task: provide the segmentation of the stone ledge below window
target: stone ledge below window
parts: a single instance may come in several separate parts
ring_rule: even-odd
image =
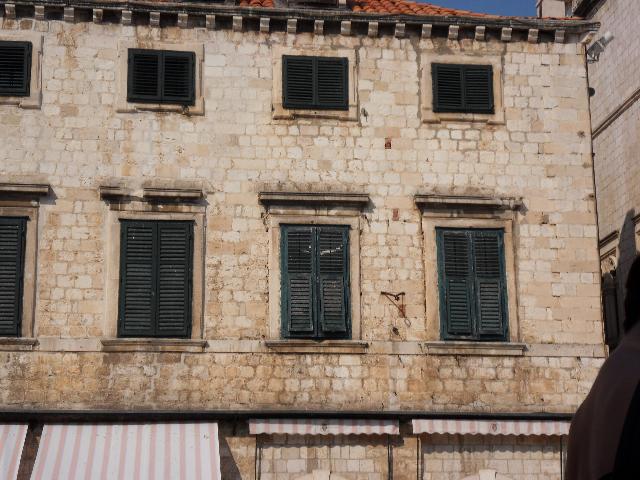
[[[350,354],[366,354],[369,346],[367,342],[348,340],[327,340],[323,341],[303,340],[291,339],[293,340],[269,340],[265,341],[266,347],[270,350],[279,353],[308,353],[331,354],[339,353]]]
[[[0,337],[0,351],[30,351],[34,349],[38,344],[38,340],[36,338],[20,337]]]
[[[128,338],[106,339],[101,339],[102,347],[102,351],[107,352],[174,352],[197,353],[203,353],[207,345],[207,340],[177,339],[134,338]]]
[[[426,342],[422,344],[425,349],[427,354],[432,355],[470,355],[493,356],[524,356],[526,349],[526,344],[520,343],[484,342],[471,342],[444,341],[440,342]]]

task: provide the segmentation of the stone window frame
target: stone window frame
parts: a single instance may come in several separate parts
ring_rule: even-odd
[[[448,121],[463,122],[482,122],[500,125],[505,124],[504,87],[504,77],[502,55],[498,53],[471,54],[464,52],[454,55],[440,55],[429,52],[424,52],[421,57],[422,72],[421,77],[421,117],[423,123],[439,123]],[[432,68],[433,63],[446,64],[492,65],[493,72],[494,114],[445,112],[434,112],[433,105],[434,95],[433,91]]]
[[[106,246],[105,318],[103,328],[104,336],[101,340],[103,351],[164,351],[203,352],[207,344],[203,339],[204,331],[204,299],[206,206],[198,204],[187,204],[180,200],[193,199],[195,190],[185,196],[186,190],[166,189],[144,189],[143,199],[128,196],[123,189],[111,187],[101,187],[101,197],[110,203],[106,218],[107,241]],[[118,323],[120,286],[121,220],[155,221],[190,221],[194,222],[193,237],[193,257],[191,313],[192,328],[190,339],[162,338],[118,338]],[[173,199],[173,203],[156,203],[148,200],[164,200]]]
[[[369,201],[368,195],[355,195],[351,198],[347,195],[333,194],[280,194],[260,193],[260,201],[266,208],[266,224],[270,234],[269,257],[268,270],[269,302],[267,346],[273,350],[285,352],[325,352],[363,353],[368,345],[362,341],[361,318],[360,239],[362,227],[362,209]],[[349,225],[349,260],[351,339],[345,340],[320,340],[286,339],[281,336],[281,228],[282,224],[295,225]],[[359,197],[355,202],[353,197]]]
[[[204,52],[204,43],[173,43],[161,41],[127,40],[119,40],[118,44],[117,77],[116,111],[120,113],[150,112],[170,112],[188,115],[204,115],[204,90],[203,86]],[[191,106],[172,104],[129,102],[127,98],[128,84],[128,49],[172,50],[176,51],[193,52],[195,56],[195,104]]]
[[[9,217],[26,218],[26,230],[23,271],[23,286],[21,316],[21,328],[20,337],[3,337],[0,341],[0,350],[31,350],[37,343],[35,337],[37,333],[36,317],[37,285],[38,243],[40,198],[48,195],[51,190],[49,184],[1,183],[0,188],[0,216]]]
[[[42,100],[42,58],[44,38],[42,34],[36,32],[20,31],[0,31],[0,41],[11,41],[30,42],[32,46],[29,96],[0,96],[0,105],[12,105],[27,109],[37,109],[41,108]]]
[[[272,86],[272,119],[277,120],[290,120],[298,118],[318,118],[333,119],[345,121],[354,121],[358,120],[357,63],[357,56],[355,50],[343,48],[334,49],[319,49],[315,46],[288,47],[281,46],[272,48],[272,65],[273,69]],[[348,91],[349,97],[348,110],[287,109],[283,106],[283,84],[282,59],[284,55],[301,56],[328,57],[342,57],[348,59]]]
[[[525,347],[520,341],[516,259],[516,227],[517,213],[522,206],[522,201],[518,199],[503,198],[427,195],[419,195],[414,199],[421,211],[421,224],[423,235],[426,313],[426,337],[430,339],[425,345],[429,354],[462,354],[475,355],[483,353],[489,355],[523,355]],[[437,235],[437,228],[492,229],[499,229],[503,230],[507,296],[507,307],[508,337],[506,341],[493,342],[445,340],[441,340],[441,330]]]

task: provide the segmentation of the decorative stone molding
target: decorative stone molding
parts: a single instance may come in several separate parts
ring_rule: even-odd
[[[512,35],[513,29],[511,28],[503,28],[501,31],[501,41],[506,42],[510,42],[512,39]]]
[[[273,70],[272,95],[272,119],[277,120],[291,120],[297,118],[326,118],[347,121],[358,121],[358,92],[357,87],[358,79],[357,57],[354,49],[339,48],[335,49],[323,48],[313,49],[313,56],[342,57],[348,59],[348,96],[349,102],[347,110],[330,110],[296,109],[285,108],[283,104],[282,76],[282,56],[287,55],[310,55],[310,50],[297,46],[273,46],[271,55]]]
[[[425,342],[423,345],[429,355],[458,355],[499,356],[524,356],[526,349],[526,344],[520,343],[479,342],[450,342],[439,341],[435,342]]]
[[[51,188],[49,184],[37,184],[15,183],[0,183],[0,197],[19,197],[25,199],[37,200],[41,197],[49,195]]]
[[[204,99],[202,82],[204,58],[204,43],[169,43],[161,41],[145,42],[143,48],[192,52],[195,54],[195,100],[194,105],[188,106],[173,104],[157,104],[129,102],[127,98],[128,78],[128,49],[141,47],[136,40],[123,39],[118,42],[118,55],[116,72],[117,84],[116,109],[118,113],[132,113],[149,111],[154,112],[171,112],[186,115],[204,115]]]
[[[10,3],[6,3],[4,6],[4,17],[7,19],[11,20],[16,19],[16,15],[15,4]]]
[[[554,42],[557,43],[565,43],[565,37],[566,31],[564,30],[557,30],[555,31]]]
[[[188,26],[189,15],[186,13],[179,13],[178,16],[177,24],[179,28],[187,28]]]
[[[314,34],[317,35],[322,35],[324,32],[324,20],[315,20],[314,23]]]
[[[367,352],[369,346],[367,342],[347,340],[328,340],[319,342],[311,340],[294,340],[271,340],[265,341],[266,347],[270,350],[279,353],[303,353],[326,354],[363,354]]]
[[[499,210],[512,210],[516,211],[521,209],[523,205],[522,199],[511,197],[499,198],[484,196],[468,196],[440,195],[435,194],[431,195],[417,195],[414,197],[416,205],[422,210],[429,209],[445,209],[449,210],[453,209],[462,210],[468,209]]]
[[[75,23],[75,9],[72,7],[65,7],[63,11],[63,17],[65,22]]]
[[[368,25],[367,35],[373,38],[378,36],[379,24],[378,22],[369,22]]]
[[[214,15],[206,15],[205,18],[205,25],[208,30],[212,30],[215,29],[216,23],[216,16]],[[262,18],[261,20],[261,27],[262,25]]]
[[[431,24],[423,24],[421,30],[421,37],[424,38],[431,38],[432,34],[432,29],[433,25]]]
[[[448,31],[448,39],[451,40],[458,40],[460,31],[460,26],[458,25],[450,25]]]
[[[42,34],[34,31],[13,30],[2,30],[0,33],[0,41],[23,41],[30,42],[32,46],[32,53],[30,79],[29,93],[29,97],[17,96],[0,96],[0,105],[16,105],[21,108],[28,109],[38,109],[41,107],[42,95],[42,81],[41,77],[42,65],[42,52],[44,39]]]
[[[529,30],[527,41],[530,43],[537,43],[539,38],[539,30],[537,29],[533,29]]]
[[[102,23],[104,10],[102,9],[93,9],[92,13],[92,17],[93,23]]]
[[[260,203],[267,206],[276,205],[287,205],[291,204],[317,206],[325,205],[342,206],[348,206],[362,208],[371,202],[368,194],[348,193],[319,193],[297,192],[259,192],[258,197]]]
[[[205,351],[207,344],[207,340],[181,339],[166,339],[144,338],[115,338],[111,339],[101,338],[102,351],[109,352],[174,352],[201,353]]]
[[[243,17],[241,16],[234,16],[232,20],[232,30],[236,32],[241,32],[243,28]]]
[[[297,33],[297,19],[288,19],[287,22],[287,33],[289,34],[293,34]]]
[[[155,28],[160,27],[160,20],[161,16],[160,12],[154,11],[153,11],[149,13],[150,19],[150,26]]]
[[[143,198],[150,200],[158,200],[185,201],[195,201],[204,198],[204,193],[202,189],[191,189],[169,188],[154,188],[151,187],[143,189]]]
[[[125,187],[108,185],[104,185],[99,187],[99,195],[102,200],[110,200],[112,201],[117,200],[121,200],[127,197],[131,196],[132,192]]]
[[[130,10],[123,10],[122,12],[121,21],[124,26],[128,26],[132,25],[132,11]]]
[[[404,38],[406,35],[406,24],[404,23],[397,23],[395,26],[395,30],[394,34],[396,38]]]
[[[422,123],[440,123],[445,121],[462,122],[481,122],[501,125],[505,124],[505,111],[503,97],[503,60],[500,54],[488,54],[481,56],[463,52],[453,55],[443,55],[428,51],[424,51],[421,55],[422,70],[421,75],[421,92],[420,99]],[[487,114],[435,112],[433,106],[432,63],[491,65],[493,70],[494,113]]]
[[[270,29],[270,18],[266,17],[262,17],[261,19],[260,17],[260,24],[259,28],[260,32],[265,33],[269,33]]]
[[[36,338],[16,337],[0,337],[0,351],[30,351],[35,349],[38,344],[38,340]]]
[[[349,36],[351,35],[351,31],[352,25],[351,21],[342,21],[340,25],[340,31],[342,35]]]
[[[34,17],[35,19],[40,21],[45,20],[45,7],[42,5],[36,5],[35,8],[35,12]]]
[[[475,40],[478,41],[485,41],[486,39],[486,27],[484,26],[477,26],[475,30]]]

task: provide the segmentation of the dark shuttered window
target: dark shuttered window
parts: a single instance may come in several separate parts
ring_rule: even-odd
[[[321,339],[328,338],[350,338],[351,330],[349,311],[349,268],[348,227],[338,226],[300,226],[288,225],[281,228],[282,333],[284,337]]]
[[[434,112],[482,113],[489,114],[494,113],[493,71],[491,65],[465,65],[443,64],[432,64],[432,69]]]
[[[119,299],[119,337],[189,337],[191,332],[192,267],[193,222],[176,221],[136,221],[122,220],[121,226],[120,294]]]
[[[128,49],[128,102],[159,103],[186,105],[193,105],[195,101],[195,56],[194,52],[149,50],[141,49]]]
[[[441,325],[443,339],[482,340],[507,340],[508,330],[506,288],[503,237],[503,230],[477,230],[437,229]]]
[[[21,312],[23,292],[24,253],[26,228],[26,219],[20,218],[0,217],[0,336],[20,336],[21,326]]]
[[[30,91],[31,56],[32,48],[31,42],[0,41],[0,96],[30,96]]]
[[[348,58],[300,56],[284,56],[283,58],[283,104],[285,108],[298,109],[348,110],[349,101],[348,92]]]

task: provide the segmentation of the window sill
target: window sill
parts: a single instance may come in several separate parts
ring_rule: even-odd
[[[273,104],[273,120],[293,120],[299,118],[308,118],[331,119],[346,121],[358,121],[358,115],[357,104],[350,104],[348,110],[325,110],[303,109],[290,109],[286,108],[281,104]]]
[[[101,339],[102,347],[102,351],[107,352],[164,352],[203,353],[207,345],[207,340],[179,339],[132,338],[121,338],[113,339]]]
[[[302,354],[306,353],[327,354],[343,353],[344,354],[365,354],[370,346],[367,342],[348,340],[331,340],[319,341],[290,339],[292,340],[271,340],[265,341],[266,347],[270,350],[279,353],[298,353]]]
[[[200,116],[204,115],[204,100],[202,96],[195,99],[195,104],[191,106],[186,106],[174,104],[156,104],[148,103],[124,102],[117,107],[117,113],[123,113],[150,112],[171,113],[179,113],[187,116],[196,115]]]
[[[0,337],[0,351],[32,351],[38,345],[38,341],[36,338],[14,337]]]
[[[505,115],[503,110],[500,110],[493,114],[461,113],[436,113],[429,109],[423,109],[422,115],[423,119],[423,123],[430,123],[430,124],[450,121],[453,122],[475,122],[486,123],[492,125],[505,125]]]
[[[432,355],[460,355],[501,356],[525,356],[526,345],[522,343],[496,342],[471,342],[449,341],[442,341],[440,342],[427,342],[423,343],[427,354]]]

